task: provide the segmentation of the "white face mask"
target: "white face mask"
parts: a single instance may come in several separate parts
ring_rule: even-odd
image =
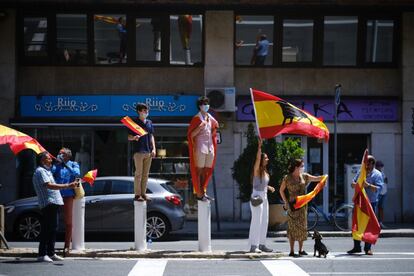
[[[299,170],[300,174],[303,174],[305,170],[305,168],[304,167],[300,167]]]
[[[207,112],[208,112],[209,108],[209,105],[201,105],[200,108],[202,111]]]
[[[140,113],[140,118],[145,119],[148,117],[149,113]]]

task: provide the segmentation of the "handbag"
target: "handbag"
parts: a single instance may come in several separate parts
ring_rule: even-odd
[[[258,196],[252,196],[250,199],[250,203],[251,201],[252,206],[256,207],[263,203],[263,201],[262,197],[261,197],[257,195]]]
[[[82,182],[79,182],[79,183],[74,189],[75,194],[74,199],[81,199],[85,196],[85,192],[82,185]]]

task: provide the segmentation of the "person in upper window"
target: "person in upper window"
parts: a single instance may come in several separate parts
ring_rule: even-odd
[[[132,147],[134,163],[135,167],[134,182],[134,190],[135,196],[134,200],[139,201],[146,201],[150,199],[146,194],[147,185],[152,158],[156,156],[156,150],[154,134],[154,130],[153,126],[152,121],[147,118],[149,114],[149,109],[147,105],[143,103],[138,103],[136,107],[136,111],[138,116],[137,124],[147,132],[147,135],[140,136],[130,130],[128,136],[128,140],[132,142]]]
[[[254,49],[254,55],[253,64],[257,66],[262,66],[265,64],[265,60],[268,54],[268,50],[270,43],[268,39],[267,38],[266,34],[261,34],[258,40]]]

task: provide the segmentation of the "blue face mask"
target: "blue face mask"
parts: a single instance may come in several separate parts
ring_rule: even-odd
[[[200,108],[202,111],[207,112],[208,112],[210,106],[208,105],[201,105]]]

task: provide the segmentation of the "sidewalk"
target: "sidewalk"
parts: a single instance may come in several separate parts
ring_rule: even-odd
[[[209,252],[203,252],[187,250],[149,250],[142,252],[135,251],[133,248],[119,249],[110,248],[106,249],[88,248],[86,250],[77,252],[71,252],[70,257],[102,258],[185,258],[228,259],[232,258],[243,259],[274,259],[283,256],[282,252],[262,253],[250,253],[243,251],[230,251],[216,250]],[[250,222],[220,222],[220,230],[218,230],[216,222],[212,222],[211,227],[211,235],[212,239],[247,239],[249,231]],[[414,223],[409,224],[387,224],[388,228],[381,231],[381,237],[414,237]],[[172,234],[172,238],[177,242],[189,240],[197,241],[198,237],[197,229],[198,229],[197,221],[187,221],[183,229]],[[0,257],[31,257],[33,258],[37,256],[37,248],[22,248],[0,249]],[[334,230],[332,225],[326,224],[318,224],[318,231],[325,237],[351,237],[351,232],[345,232]],[[268,231],[268,237],[286,237],[286,230],[281,231]]]

